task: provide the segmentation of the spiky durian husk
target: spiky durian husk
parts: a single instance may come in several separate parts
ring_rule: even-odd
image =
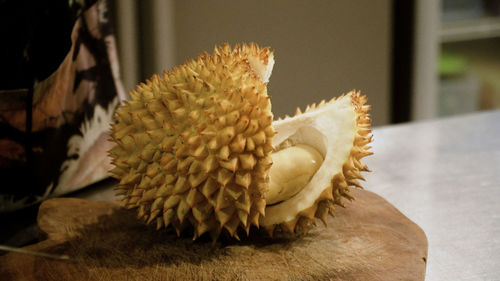
[[[112,140],[117,144],[110,152],[115,167],[111,174],[120,181],[116,189],[118,195],[122,195],[126,208],[138,208],[138,217],[148,222],[155,222],[158,229],[172,225],[179,234],[187,226],[193,226],[195,238],[208,231],[215,240],[224,228],[232,236],[237,237],[236,230],[240,227],[248,232],[251,225],[258,225],[260,216],[264,215],[265,197],[268,187],[268,172],[271,164],[272,138],[273,134],[271,107],[266,87],[258,73],[252,71],[251,62],[259,61],[266,65],[272,53],[268,48],[260,48],[255,44],[238,46],[233,49],[227,44],[214,50],[212,55],[205,53],[161,76],[155,75],[130,93],[131,99],[119,108],[114,116],[116,123],[112,125]]]
[[[342,198],[354,199],[349,191],[350,187],[355,187],[362,188],[358,180],[364,180],[361,174],[362,171],[369,171],[368,167],[360,159],[373,153],[369,151],[370,147],[368,144],[372,141],[370,122],[368,111],[370,107],[364,103],[368,100],[358,92],[350,92],[349,94],[333,99],[328,102],[322,101],[319,105],[314,104],[307,107],[304,113],[298,108],[294,117],[287,116],[284,120],[297,117],[303,114],[308,114],[345,98],[349,98],[354,114],[354,126],[352,131],[341,133],[348,134],[353,134],[352,146],[344,162],[340,171],[331,175],[330,183],[310,206],[307,206],[298,212],[292,219],[270,224],[260,223],[272,237],[277,230],[283,233],[307,233],[311,226],[315,225],[315,218],[319,218],[326,227],[328,214],[334,215],[335,205],[344,206]],[[326,137],[335,137],[333,134]]]

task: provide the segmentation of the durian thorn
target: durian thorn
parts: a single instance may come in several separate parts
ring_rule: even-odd
[[[244,227],[247,238],[249,236],[249,232],[250,232],[251,225],[250,223],[246,223],[246,225]]]
[[[156,210],[152,212],[149,217],[147,221],[145,222],[148,224],[149,224],[157,217],[160,212],[160,210]]]
[[[329,209],[329,204],[330,204],[328,200],[324,200],[324,201],[319,202],[317,212],[316,210],[315,217],[316,217],[320,219],[323,223],[326,228],[327,226],[327,217]]]
[[[209,233],[212,239],[212,246],[215,246],[217,238],[219,237],[221,230],[221,228],[216,228],[212,229]]]
[[[281,223],[280,225],[281,229],[286,231],[290,233],[294,233],[295,231],[295,227],[298,221],[298,218],[295,218],[290,221]]]
[[[232,235],[236,240],[240,241],[240,237],[238,235],[236,231],[235,231],[233,235]]]
[[[302,112],[298,106],[296,109],[295,116],[302,114]]]
[[[272,239],[274,236],[274,232],[276,225],[272,225],[264,227],[265,230]]]
[[[301,217],[298,222],[298,228],[302,229],[302,235],[306,235],[309,229],[307,229],[311,226],[309,225],[312,224],[310,219],[305,217]]]
[[[306,217],[312,220],[314,220],[314,218],[316,211],[318,207],[318,205],[317,204],[313,204],[312,206],[304,210],[299,213],[299,216]]]
[[[157,223],[156,229],[157,231],[161,229],[163,226],[163,222],[162,218],[157,217],[156,219]]]

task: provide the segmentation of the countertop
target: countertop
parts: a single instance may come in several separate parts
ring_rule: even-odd
[[[366,181],[362,186],[382,196],[423,229],[427,236],[429,245],[426,275],[426,281],[458,280],[500,280],[500,111],[490,111],[427,121],[377,127],[373,129],[374,140],[372,144],[374,155],[363,159],[372,172],[364,174]],[[113,195],[109,187],[96,191],[85,191],[81,193],[82,197],[93,199],[104,199]]]
[[[374,172],[366,174],[365,188],[382,196],[423,229],[427,236],[429,243],[426,280],[500,280],[500,111],[486,112],[430,121],[374,128],[373,156],[366,158],[365,162]]]
[[[500,280],[500,111],[491,111],[455,117],[374,128],[373,156],[365,158],[365,162],[373,172],[364,174],[366,180],[363,187],[382,196],[423,229],[427,236],[429,243],[426,280]],[[114,197],[112,189],[116,181],[109,180],[69,195],[94,200],[108,200]]]

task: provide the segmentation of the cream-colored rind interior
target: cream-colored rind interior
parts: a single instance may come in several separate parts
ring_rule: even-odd
[[[291,198],[276,205],[266,207],[266,216],[261,218],[260,225],[264,227],[290,221],[298,217],[300,212],[314,205],[322,192],[331,185],[332,177],[341,172],[344,164],[348,158],[353,144],[356,132],[356,115],[350,94],[333,103],[325,105],[317,110],[302,114],[295,117],[273,122],[273,126],[277,133],[273,140],[273,145],[278,148],[283,142],[288,141],[294,144],[300,143],[310,145],[322,153],[324,158],[323,164],[309,182],[301,191]]]

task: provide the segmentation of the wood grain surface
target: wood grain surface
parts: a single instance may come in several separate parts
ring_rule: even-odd
[[[148,226],[135,219],[135,212],[123,209],[117,202],[93,201],[70,198],[51,199],[42,204],[39,211],[38,222],[44,240],[25,249],[68,255],[72,260],[64,261],[16,253],[0,256],[0,275],[2,280],[219,280],[424,280],[427,254],[427,239],[422,230],[381,197],[369,191],[352,190],[356,200],[347,203],[345,208],[337,208],[335,217],[329,219],[328,227],[319,224],[306,235],[269,237],[262,231],[253,228],[248,238],[241,235],[241,242],[222,236],[214,246],[209,238],[203,236],[194,242],[187,232],[179,238],[171,231],[155,231],[153,226]]]

